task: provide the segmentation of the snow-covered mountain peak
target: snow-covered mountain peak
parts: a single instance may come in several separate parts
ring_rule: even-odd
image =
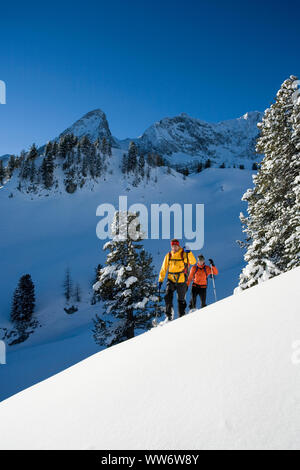
[[[180,115],[181,117],[190,119],[191,118],[187,113],[184,112],[180,113]]]
[[[262,113],[258,111],[253,111],[249,112],[246,112],[240,119],[256,121],[261,120],[263,113]]]
[[[145,154],[150,153],[157,153],[168,159],[171,166],[176,165],[180,167],[188,166],[193,167],[199,162],[204,162],[209,158],[213,165],[237,166],[242,164],[251,167],[253,160],[257,158],[255,150],[255,142],[259,132],[256,124],[262,120],[262,113],[257,111],[249,112],[238,118],[223,121],[216,123],[211,123],[192,117],[185,112],[172,117],[165,117],[149,126],[140,137],[132,139],[119,139],[112,136],[105,113],[100,108],[89,112],[67,129],[60,136],[71,133],[80,138],[86,135],[93,142],[104,137],[111,142],[112,146],[127,151],[131,141],[135,142],[140,152]]]
[[[262,114],[256,111],[250,112],[239,118],[215,123],[209,123],[190,116],[185,112],[173,117],[168,117],[156,122],[147,129],[140,138],[136,139],[136,143],[143,152],[156,152],[162,155],[169,156],[170,162],[174,160],[174,154],[180,155],[184,154],[194,157],[198,157],[198,160],[203,161],[209,158],[217,164],[225,162],[227,164],[241,164],[244,159],[252,160],[256,158],[255,149],[255,141],[258,134],[257,123],[261,120]]]
[[[104,137],[116,146],[116,142],[112,136],[106,116],[106,114],[100,109],[96,109],[91,111],[86,114],[81,118],[60,134],[58,138],[64,135],[69,134],[73,134],[79,138],[86,136],[93,142]]]

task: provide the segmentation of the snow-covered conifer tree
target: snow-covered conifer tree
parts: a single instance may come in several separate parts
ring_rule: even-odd
[[[145,170],[145,158],[143,154],[142,153],[139,157],[138,162],[139,175],[143,178],[144,178]]]
[[[7,170],[7,176],[10,178],[13,174],[14,171],[17,166],[17,164],[16,159],[14,155],[10,155],[8,162],[6,172]]]
[[[124,153],[122,158],[122,162],[121,169],[122,173],[125,174],[128,172],[128,155],[125,153]]]
[[[136,145],[133,141],[131,142],[130,143],[128,152],[127,165],[128,171],[132,171],[136,168],[138,160],[138,153]]]
[[[78,303],[81,302],[81,289],[79,284],[77,283],[74,289],[74,301]]]
[[[38,154],[38,152],[35,144],[32,144],[32,145],[29,151],[27,156],[29,160],[35,160],[37,158]]]
[[[73,282],[71,276],[70,270],[68,267],[65,272],[65,277],[63,285],[64,291],[64,295],[67,302],[69,302],[71,298],[73,290]]]
[[[41,165],[41,172],[42,180],[43,184],[46,189],[50,189],[52,187],[53,183],[53,178],[54,166],[53,157],[50,151],[49,151],[47,156],[45,156]]]
[[[265,155],[259,167],[257,174],[253,176],[255,186],[244,194],[243,200],[248,202],[248,218],[241,214],[241,219],[247,238],[248,246],[245,258],[247,264],[240,277],[239,290],[243,290],[300,264],[299,256],[300,246],[299,217],[299,190],[300,180],[299,176],[300,164],[299,153],[300,147],[299,104],[295,103],[294,94],[297,81],[296,77],[292,76],[282,84],[275,101],[265,112],[262,122],[258,125],[261,131],[257,144],[257,152]]]
[[[35,305],[35,289],[30,275],[26,274],[20,278],[18,285],[14,293],[11,312],[11,320],[15,327],[17,332],[16,339],[9,344],[14,344],[22,342],[26,340],[36,327],[38,323],[33,317]]]
[[[51,155],[52,157],[53,153],[53,143],[50,141],[48,141],[45,148],[45,155],[47,156]]]
[[[4,185],[3,184],[6,174],[5,169],[3,163],[2,159],[1,161],[0,159],[0,185]]]
[[[155,295],[155,275],[151,255],[144,251],[140,242],[143,237],[141,232],[138,218],[136,214],[121,212],[116,212],[112,226],[113,239],[104,245],[104,249],[108,251],[106,266],[100,270],[99,279],[94,288],[104,302],[104,309],[105,313],[97,316],[94,322],[94,337],[97,343],[103,346],[110,346],[135,336],[136,330],[148,330],[151,326],[151,320],[155,313],[157,297]]]
[[[300,265],[300,96],[293,97],[293,108],[291,117],[292,131],[292,143],[294,147],[290,163],[291,183],[288,194],[289,202],[287,209],[286,219],[288,219],[289,225],[289,232],[285,241],[284,260],[288,269],[290,269]],[[298,82],[294,83],[294,89],[298,86]]]

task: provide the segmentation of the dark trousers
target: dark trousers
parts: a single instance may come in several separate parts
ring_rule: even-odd
[[[206,305],[206,293],[207,287],[205,286],[194,285],[196,284],[192,285],[192,296],[190,304],[191,309],[192,308],[196,308],[197,298],[199,294],[201,301],[201,307],[205,307]]]
[[[170,320],[172,316],[173,300],[173,296],[175,291],[177,292],[178,308],[178,312],[179,318],[185,314],[186,304],[185,298],[187,289],[186,283],[175,283],[168,279],[167,283],[165,299],[166,309],[166,315]]]

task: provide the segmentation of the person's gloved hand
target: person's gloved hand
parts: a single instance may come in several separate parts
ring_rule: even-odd
[[[158,289],[161,290],[161,287],[163,283],[160,281],[158,283]]]
[[[209,263],[213,266],[214,266],[214,263],[212,259],[209,259]]]

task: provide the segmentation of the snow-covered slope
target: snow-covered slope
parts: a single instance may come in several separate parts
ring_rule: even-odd
[[[60,134],[57,140],[62,136],[68,134],[72,134],[79,138],[79,139],[86,135],[89,138],[91,142],[95,142],[98,138],[101,142],[101,140],[104,136],[107,140],[111,141],[114,146],[118,146],[117,145],[113,137],[112,137],[108,122],[105,113],[101,109],[97,109],[89,112]]]
[[[120,169],[124,150],[121,146],[112,150],[112,156],[106,158],[105,167],[100,177],[95,179],[88,176],[83,183],[78,179],[75,193],[67,195],[65,185],[66,173],[63,169],[65,161],[60,157],[55,160],[54,185],[49,191],[44,188],[38,170],[34,173],[39,181],[31,192],[26,184],[33,186],[30,178],[20,185],[19,169],[15,170],[13,177],[0,189],[0,213],[6,214],[0,237],[1,261],[5,267],[0,284],[0,339],[5,338],[12,327],[9,321],[12,297],[18,281],[22,275],[30,273],[36,288],[36,308],[35,315],[41,325],[25,343],[8,348],[8,366],[0,369],[0,401],[17,392],[95,352],[95,344],[91,333],[92,320],[101,310],[101,305],[91,305],[91,286],[95,279],[95,266],[105,261],[101,242],[97,239],[95,231],[97,223],[96,208],[100,203],[113,203],[117,209],[119,195],[128,195],[128,203],[143,203],[150,207],[151,203],[205,204],[205,244],[202,250],[208,259],[212,255],[221,271],[218,280],[218,299],[231,294],[238,281],[238,276],[243,266],[243,253],[235,242],[242,237],[239,214],[245,207],[240,198],[251,185],[252,172],[247,170],[211,168],[185,178],[180,174],[163,167],[150,169],[150,177],[142,179],[136,184],[132,175],[123,175]],[[102,137],[112,139],[106,116],[100,109],[89,113],[66,130],[63,134],[71,132],[80,137],[87,134],[92,141]],[[256,115],[214,125],[226,136],[241,134],[241,142],[233,161],[232,150],[228,153],[231,167],[242,161],[243,142],[256,133]],[[82,289],[82,301],[76,314],[69,316],[64,311],[65,303],[62,293],[62,284],[67,266],[71,269],[72,280]],[[152,253],[157,272],[161,264],[163,255],[169,250],[169,242],[165,240],[150,240],[145,242],[145,248]],[[182,114],[182,123],[187,129],[183,136],[188,143],[181,148],[186,152],[192,150],[189,144],[198,121]],[[166,156],[174,163],[188,164],[196,159],[201,160],[202,156],[185,153],[174,153]],[[177,138],[178,126],[174,117],[168,137],[171,149]],[[39,169],[44,158],[41,154],[35,161],[35,170]],[[225,161],[225,155],[221,150],[219,163]],[[251,168],[253,162],[249,159],[246,168]],[[212,155],[203,153],[203,159]],[[212,301],[211,290],[207,300]],[[208,131],[209,140],[213,134]]]
[[[164,168],[155,169],[149,184],[144,183],[135,189],[128,179],[121,179],[117,169],[112,167],[113,173],[90,188],[86,187],[73,194],[49,193],[47,197],[37,197],[13,190],[9,183],[0,190],[0,213],[5,213],[5,223],[2,227],[0,239],[1,261],[6,270],[2,272],[0,287],[0,340],[2,327],[10,328],[9,317],[13,292],[21,275],[30,273],[36,288],[36,309],[35,314],[41,325],[25,343],[8,348],[7,366],[0,368],[0,401],[91,354],[97,349],[92,336],[92,318],[102,310],[100,304],[90,305],[92,293],[91,286],[95,278],[94,270],[98,263],[104,263],[105,255],[102,250],[103,242],[96,237],[96,226],[99,220],[96,216],[96,207],[102,203],[112,203],[118,209],[118,195],[128,195],[128,207],[133,203],[144,203],[150,209],[150,203],[205,204],[205,244],[202,250],[207,259],[213,257],[221,273],[216,280],[219,299],[231,294],[238,281],[238,277],[244,264],[242,251],[235,241],[242,237],[239,215],[246,208],[241,198],[246,189],[252,185],[252,172],[245,170],[212,168],[184,179],[179,173],[168,174]],[[62,286],[66,267],[70,268],[73,281],[80,284],[83,296],[77,313],[67,316],[63,309],[65,305]],[[145,240],[145,248],[152,253],[157,273],[164,255],[169,251],[169,240]],[[213,292],[209,285],[208,302],[213,302]],[[12,190],[15,197],[8,198]],[[153,181],[156,173],[158,182]]]
[[[300,449],[300,352],[292,347],[300,338],[299,293],[298,289],[300,272],[299,268],[189,315],[172,323],[102,352],[0,404],[0,449],[241,449]]]

